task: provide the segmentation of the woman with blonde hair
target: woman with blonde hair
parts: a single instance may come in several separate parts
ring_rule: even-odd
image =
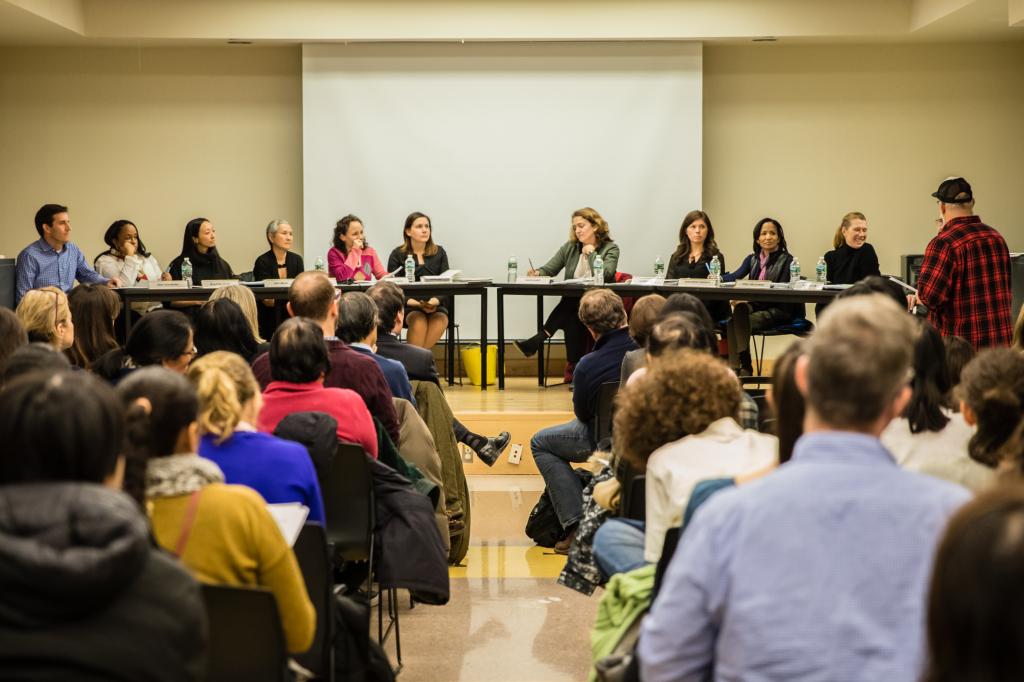
[[[223,298],[231,300],[239,306],[244,314],[249,327],[258,343],[262,344],[266,342],[260,334],[256,300],[252,291],[246,286],[239,284],[233,284],[216,288],[210,295],[209,300],[217,300]]]
[[[324,516],[321,492],[312,462],[305,448],[299,444],[256,431],[255,427],[262,404],[260,388],[247,362],[234,352],[217,351],[197,359],[189,368],[187,376],[195,387],[199,400],[198,426],[201,437],[198,454],[216,463],[223,472],[227,483],[245,485],[259,492],[269,504],[299,502],[309,508],[309,520],[324,523]]]
[[[41,342],[49,344],[61,352],[71,348],[74,342],[74,325],[67,295],[57,287],[49,286],[39,289],[34,289],[27,292],[17,306],[16,314],[27,335],[29,342]]]
[[[832,250],[824,254],[827,270],[827,279],[832,284],[853,284],[869,276],[879,276],[880,272],[878,259],[873,246],[866,241],[868,228],[864,213],[854,211],[844,215],[834,237]]]
[[[602,260],[605,283],[614,283],[620,247],[611,239],[608,223],[594,208],[584,207],[572,213],[569,238],[549,261],[539,268],[527,271],[530,276],[555,276],[564,269],[566,279],[576,279],[593,276],[593,265],[598,255]],[[518,350],[528,357],[539,351],[545,340],[560,330],[564,333],[568,367],[565,378],[570,379],[573,370],[585,351],[588,334],[578,316],[580,296],[567,296],[562,298],[549,315],[541,330],[530,339],[514,342]]]

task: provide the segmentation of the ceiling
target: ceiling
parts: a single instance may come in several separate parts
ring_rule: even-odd
[[[259,44],[296,44],[313,42],[474,41],[602,41],[693,40],[733,43],[768,37],[795,43],[877,42],[1024,41],[1024,0],[411,0],[0,0],[0,45],[71,46],[221,44],[234,38]]]

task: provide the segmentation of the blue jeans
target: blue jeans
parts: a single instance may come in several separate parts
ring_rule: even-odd
[[[648,564],[644,559],[645,525],[643,521],[623,518],[614,518],[608,520],[599,527],[593,540],[593,554],[597,564],[606,580],[615,574],[634,570]]]
[[[589,427],[578,420],[574,419],[567,423],[550,427],[537,432],[531,439],[531,450],[536,464],[545,481],[549,495],[561,526],[565,531],[579,522],[582,513],[582,485],[580,479],[573,471],[570,462],[585,462],[592,453],[591,437]]]

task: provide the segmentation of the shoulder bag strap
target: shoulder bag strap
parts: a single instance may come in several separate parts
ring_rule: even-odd
[[[180,532],[174,550],[174,555],[179,558],[182,556],[187,545],[197,512],[202,487],[191,494],[185,514]]]

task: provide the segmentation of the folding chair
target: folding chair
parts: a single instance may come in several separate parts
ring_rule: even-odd
[[[619,389],[619,382],[605,382],[599,387],[596,413],[591,428],[595,443],[601,448],[611,446],[604,444],[606,440],[610,441],[612,434],[615,397]]]
[[[307,592],[316,610],[316,632],[312,646],[306,653],[295,656],[295,661],[315,675],[314,679],[334,682],[334,597],[331,565],[328,556],[327,539],[324,527],[318,523],[307,523],[300,532],[293,549],[305,582]]]
[[[754,342],[755,360],[755,370],[757,375],[761,374],[764,358],[764,350],[766,337],[772,336],[793,335],[801,338],[805,338],[813,332],[814,328],[813,324],[808,320],[804,318],[798,318],[787,324],[782,325],[757,333],[760,337],[760,343],[759,348],[757,341]]]
[[[287,656],[282,629],[275,596],[267,589],[203,584],[201,588],[209,622],[209,639],[206,681],[211,682],[233,682],[240,679],[249,682],[283,682],[288,679]]]

